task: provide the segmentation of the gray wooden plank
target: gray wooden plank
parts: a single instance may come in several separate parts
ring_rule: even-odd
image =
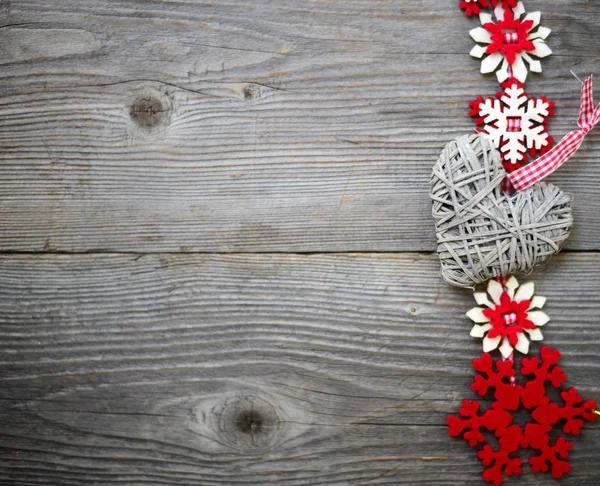
[[[105,255],[0,255],[0,485],[110,485],[305,485],[480,484],[481,466],[465,441],[448,438],[443,418],[457,409],[462,398],[476,398],[469,388],[473,373],[469,362],[480,353],[480,344],[468,336],[470,325],[463,313],[474,304],[469,292],[443,286],[433,256],[384,254],[311,255],[262,254],[203,255],[167,254],[139,255],[109,254]],[[569,385],[576,386],[584,396],[600,400],[598,377],[600,353],[598,252],[563,254],[532,276],[540,294],[548,297],[547,311],[553,320],[545,329],[545,343],[560,350]],[[599,426],[588,424],[580,437],[574,438],[573,471],[561,484],[598,485]],[[523,478],[505,484],[548,484],[549,477],[530,474],[526,466]]]
[[[446,141],[473,130],[466,102],[477,94],[491,95],[498,87],[493,79],[478,74],[478,62],[467,55],[473,44],[467,33],[478,21],[464,17],[453,2],[332,0],[325,3],[308,0],[257,1],[223,0],[217,2],[105,0],[24,0],[2,3],[0,27],[0,95],[0,251],[194,251],[198,252],[273,251],[431,251],[435,245],[427,195],[430,169]],[[555,30],[549,41],[555,55],[544,62],[545,73],[527,83],[531,94],[556,98],[559,114],[551,129],[557,139],[576,125],[578,84],[568,71],[573,68],[579,75],[600,71],[600,3],[561,0],[531,1],[526,5],[544,10],[544,24]],[[592,132],[577,156],[552,179],[574,195],[576,224],[569,248],[598,251],[600,212],[598,199],[600,135]]]

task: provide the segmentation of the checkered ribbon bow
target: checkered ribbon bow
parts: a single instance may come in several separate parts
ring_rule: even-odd
[[[584,138],[600,120],[600,104],[594,108],[592,88],[592,76],[589,76],[583,84],[581,94],[581,103],[580,116],[578,120],[578,125],[580,129],[568,133],[556,146],[533,162],[509,174],[508,178],[516,192],[521,191],[538,182],[556,170],[576,152],[582,143]]]

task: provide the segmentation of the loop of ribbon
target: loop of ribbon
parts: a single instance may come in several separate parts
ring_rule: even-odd
[[[581,145],[585,136],[600,122],[600,104],[594,108],[592,87],[593,77],[589,76],[582,85],[580,115],[578,121],[580,129],[568,133],[555,147],[534,161],[514,171],[507,176],[515,192],[526,189],[555,171],[575,153]]]

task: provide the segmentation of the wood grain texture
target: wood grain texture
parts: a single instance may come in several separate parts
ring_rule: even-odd
[[[469,292],[447,288],[438,277],[438,262],[428,255],[358,254],[335,255],[10,255],[0,256],[0,482],[5,485],[273,485],[480,485],[481,466],[466,442],[446,436],[445,415],[456,410],[462,397],[470,397],[471,359],[480,353],[480,343],[469,338],[470,323],[463,313],[474,303]],[[533,275],[539,294],[546,295],[552,321],[545,330],[546,342],[562,351],[562,367],[583,395],[599,400],[600,329],[597,324],[600,253],[560,255],[548,268]],[[600,479],[597,459],[600,454],[599,424],[588,424],[574,443],[571,474],[560,482],[565,485],[596,485]],[[526,472],[522,478],[505,484],[549,484],[551,479]]]
[[[470,392],[471,360],[481,352],[481,344],[469,338],[465,311],[474,304],[469,293],[445,287],[431,252],[435,243],[427,193],[431,168],[446,141],[473,130],[466,102],[477,94],[492,95],[498,84],[479,74],[468,31],[478,23],[461,15],[455,1],[393,0],[0,0],[0,486],[264,486],[479,485],[482,467],[467,443],[447,437],[445,419]],[[551,179],[574,196],[575,229],[567,251],[533,276],[553,318],[545,332],[546,342],[561,351],[569,383],[599,402],[600,329],[597,325],[600,251],[599,133],[591,133],[577,156]],[[582,76],[600,72],[600,4],[593,0],[528,0],[529,10],[542,9],[554,55],[544,62],[544,73],[527,82],[530,94],[555,99],[559,110],[550,132],[558,138],[576,125],[579,86],[568,69]],[[571,451],[572,472],[560,484],[584,486],[599,485],[600,424],[588,424]],[[531,474],[526,466],[523,477],[505,484],[548,484],[550,478]]]
[[[493,77],[480,76],[477,61],[467,55],[473,44],[467,33],[478,21],[462,16],[454,1],[263,0],[249,1],[18,0],[0,3],[0,65],[0,251],[100,251],[195,252],[432,251],[435,243],[427,195],[431,167],[446,141],[473,130],[466,101],[478,94],[492,95],[498,87]],[[600,72],[600,3],[581,0],[528,1],[529,9],[543,9],[543,23],[554,30],[549,42],[555,54],[544,62],[544,75],[531,76],[528,88],[532,95],[546,95],[557,102],[558,114],[550,129],[557,139],[576,125],[579,85],[568,69],[583,75]],[[575,195],[575,230],[568,247],[579,250],[599,250],[600,202],[598,198],[600,135],[592,132],[577,156],[551,180]],[[147,100],[155,101],[146,124],[131,115]]]

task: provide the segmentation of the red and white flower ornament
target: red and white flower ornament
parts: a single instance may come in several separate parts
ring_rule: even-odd
[[[523,3],[519,2],[515,8],[496,7],[494,11],[496,22],[493,21],[492,15],[483,12],[479,15],[482,26],[469,31],[471,36],[478,44],[469,52],[472,56],[481,59],[481,73],[490,73],[495,72],[500,83],[512,76],[522,83],[526,81],[528,73],[527,63],[532,72],[542,72],[541,61],[534,59],[548,57],[552,52],[545,42],[551,31],[550,29],[540,26],[541,12],[534,12],[527,14],[521,21],[521,17],[525,12]]]
[[[547,300],[540,296],[534,296],[534,283],[530,282],[520,286],[515,277],[510,277],[504,285],[495,280],[489,280],[486,292],[474,292],[474,298],[479,306],[471,309],[466,314],[475,324],[471,331],[471,337],[483,338],[483,352],[488,353],[498,348],[504,358],[509,358],[515,350],[526,355],[529,351],[529,340],[536,341],[541,341],[543,336],[539,328],[549,322],[549,318],[541,309]]]

